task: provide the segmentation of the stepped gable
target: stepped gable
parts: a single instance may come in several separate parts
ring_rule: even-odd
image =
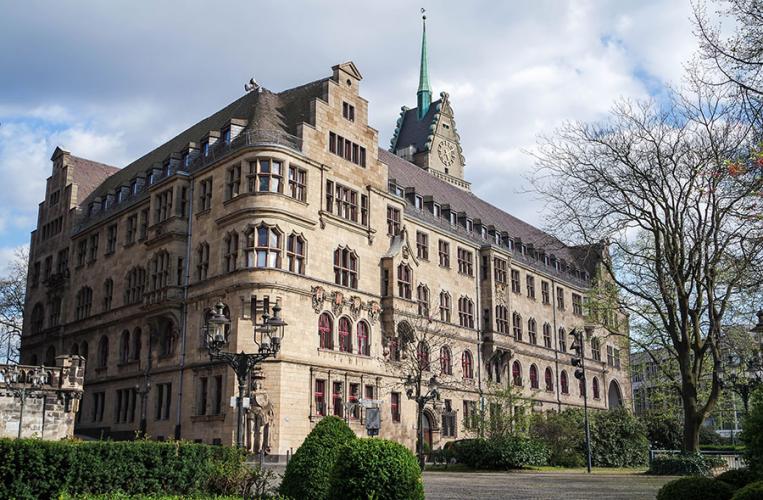
[[[417,194],[431,195],[436,202],[445,205],[458,212],[464,212],[473,219],[480,219],[483,223],[494,226],[501,231],[505,231],[513,238],[520,238],[524,244],[532,243],[535,247],[586,270],[593,275],[595,260],[592,256],[596,254],[588,246],[570,247],[551,235],[511,215],[479,198],[472,193],[458,188],[437,178],[413,164],[387,151],[379,148],[379,159],[388,166],[388,178],[403,187],[415,188]]]
[[[69,154],[69,162],[73,167],[73,183],[77,185],[77,194],[78,198],[83,199],[87,197],[100,185],[108,178],[121,170],[116,167],[75,156]]]

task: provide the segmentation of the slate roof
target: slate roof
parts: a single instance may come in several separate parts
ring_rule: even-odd
[[[548,254],[564,260],[574,267],[586,270],[593,276],[594,266],[599,255],[594,247],[569,247],[558,239],[486,202],[470,192],[461,189],[432,175],[419,167],[387,151],[379,148],[379,159],[388,166],[389,181],[394,180],[397,185],[404,188],[414,188],[417,194],[424,196],[431,196],[436,203],[447,205],[456,212],[465,212],[471,219],[479,219],[484,225],[493,225],[497,230],[507,232],[511,238],[519,238],[525,244],[533,244],[534,248],[543,250]]]
[[[119,168],[79,157],[71,155],[69,155],[69,159],[70,163],[73,167],[73,182],[78,186],[77,197],[80,200],[84,200],[90,194],[109,177],[119,171]]]
[[[408,109],[402,112],[393,141],[392,150],[396,151],[411,145],[415,145],[416,152],[425,151],[428,136],[434,133],[430,129],[434,122],[434,115],[439,112],[439,108],[442,100],[432,102],[426,114],[421,121],[417,117],[418,108]]]

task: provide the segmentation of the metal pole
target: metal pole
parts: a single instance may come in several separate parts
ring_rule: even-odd
[[[238,377],[238,385],[237,412],[237,420],[236,443],[238,448],[243,448],[243,399],[245,391],[246,374],[243,370],[239,370]]]
[[[584,391],[584,412],[585,432],[585,436],[587,456],[587,471],[590,475],[592,466],[592,461],[590,441],[590,428],[588,416],[587,393],[587,379],[585,371],[584,352],[582,348],[582,333],[580,337],[581,341],[581,367],[583,371]]]
[[[423,428],[422,424],[423,412],[423,401],[421,400],[421,396],[417,396],[417,411],[418,415],[417,426],[417,454],[421,470],[425,469],[424,468],[423,443]]]
[[[26,389],[22,387],[20,394],[20,399],[21,399],[20,403],[19,422],[18,435],[18,439],[22,439],[22,429],[24,410],[26,395]]]

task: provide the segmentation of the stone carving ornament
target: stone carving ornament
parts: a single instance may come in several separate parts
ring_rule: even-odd
[[[320,313],[323,308],[326,293],[324,288],[320,286],[311,287],[312,299],[312,306],[315,312],[316,313]]]

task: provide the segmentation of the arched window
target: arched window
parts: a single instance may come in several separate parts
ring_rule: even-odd
[[[239,235],[235,230],[225,235],[223,248],[224,250],[224,264],[226,273],[236,270],[237,266],[239,242]]]
[[[56,354],[55,347],[50,345],[46,351],[44,364],[51,367],[56,365]]]
[[[76,296],[75,318],[78,320],[83,319],[89,316],[90,314],[92,303],[92,289],[89,287],[82,287],[78,292]]]
[[[291,234],[287,239],[287,247],[286,251],[288,268],[289,271],[301,274],[305,274],[305,246],[306,248],[305,240],[301,235]]]
[[[156,291],[161,290],[169,285],[170,259],[170,254],[166,251],[159,251],[152,258],[149,265],[150,273],[150,291]]]
[[[125,305],[135,304],[140,303],[143,299],[143,295],[145,283],[145,270],[141,267],[133,267],[127,274],[125,278],[124,301]]]
[[[579,391],[579,395],[581,398],[584,397],[586,388],[585,383],[585,379],[579,379],[578,381]]]
[[[551,325],[547,323],[544,323],[543,328],[543,338],[544,346],[548,348],[552,348],[552,342]]]
[[[418,314],[425,318],[429,318],[429,290],[427,286],[420,283],[417,288],[417,296]]]
[[[114,284],[112,278],[108,278],[104,281],[103,290],[103,311],[108,311],[112,308],[113,294],[113,290]]]
[[[105,335],[100,338],[98,345],[97,364],[97,368],[106,368],[108,362],[109,348],[109,344],[108,339]]]
[[[593,398],[596,399],[600,399],[600,394],[599,381],[597,377],[593,377],[592,384],[592,388]]]
[[[70,349],[70,355],[74,356],[75,355],[79,355],[79,346],[77,343],[73,343]]]
[[[553,372],[552,371],[550,367],[547,367],[545,371],[544,380],[545,378],[545,390],[548,392],[553,392],[554,388]]]
[[[419,369],[425,371],[429,371],[431,367],[430,362],[430,352],[428,344],[424,341],[420,341],[417,347],[417,357]]]
[[[31,333],[35,334],[40,332],[43,328],[44,324],[44,306],[40,303],[36,303],[32,309],[31,320]]]
[[[537,366],[533,364],[530,367],[530,380],[531,388],[534,389],[538,389],[539,387],[538,372]]]
[[[512,314],[512,319],[513,333],[515,341],[522,341],[522,322],[521,315],[516,312]]]
[[[406,264],[401,263],[398,267],[397,271],[398,291],[398,295],[403,298],[411,299],[412,293],[411,289],[412,275],[411,268]]]
[[[515,360],[512,365],[512,378],[514,386],[523,386],[521,365],[519,361]]]
[[[130,334],[128,330],[124,330],[121,334],[120,338],[119,351],[119,362],[124,363],[128,362],[129,358],[130,344]]]
[[[569,394],[569,382],[567,372],[563,369],[560,375],[560,387],[562,394]]]
[[[82,357],[86,359],[88,358],[89,354],[89,346],[87,341],[83,341],[80,346],[79,352]]]
[[[335,282],[336,284],[352,288],[357,288],[357,283],[358,267],[357,256],[355,252],[348,248],[339,247],[334,253],[334,264]]]
[[[443,290],[440,294],[440,320],[444,322],[451,322],[451,298],[449,294]]]
[[[343,352],[352,353],[352,334],[351,330],[352,328],[350,320],[345,317],[339,318],[338,327],[338,332],[339,350]]]
[[[134,330],[132,338],[132,345],[131,354],[133,360],[139,360],[141,355],[142,343],[142,331],[139,327]]]
[[[459,300],[459,322],[460,326],[471,328],[474,328],[474,305],[472,300],[467,297],[461,297]]]
[[[370,335],[369,336],[370,329],[368,324],[364,321],[360,321],[357,325],[357,331],[358,353],[366,356],[370,355],[370,341],[369,343]]]
[[[508,312],[508,307],[499,304],[496,308],[496,328],[499,333],[509,333]]]
[[[440,350],[440,359],[441,373],[445,375],[452,375],[452,360],[450,348],[447,346],[442,346]]]
[[[160,337],[160,356],[170,356],[174,354],[176,337],[176,332],[174,331],[173,324],[169,322],[165,324]],[[223,312],[228,318],[230,313],[225,313],[225,308]]]
[[[462,371],[464,379],[473,379],[473,360],[471,352],[469,350],[465,350],[462,355]]]
[[[55,297],[50,300],[49,315],[49,327],[59,326],[60,321],[60,317],[62,300],[61,297]]]
[[[566,332],[564,328],[560,327],[558,331],[558,335],[559,349],[560,352],[566,352],[567,348],[566,339]]]
[[[333,349],[333,322],[331,316],[325,312],[320,315],[318,328],[319,338],[319,346],[323,349]]]
[[[531,344],[536,345],[537,343],[537,326],[536,321],[533,317],[528,320],[528,340]]]

